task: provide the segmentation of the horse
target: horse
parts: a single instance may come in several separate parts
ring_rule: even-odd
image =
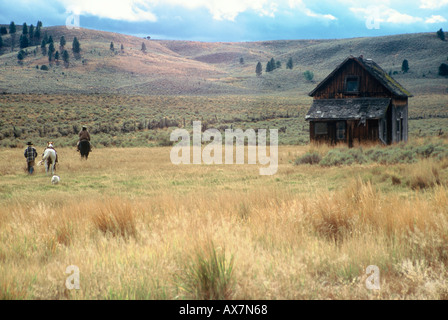
[[[54,149],[48,148],[46,149],[45,150],[42,159],[45,165],[45,170],[48,175],[48,172],[51,168],[51,174],[54,175],[56,160],[56,152]]]
[[[90,142],[86,140],[83,140],[79,142],[79,148],[81,156],[81,160],[84,156],[87,161],[88,157],[90,150]]]

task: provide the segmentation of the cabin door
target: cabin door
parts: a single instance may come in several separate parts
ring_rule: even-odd
[[[353,147],[353,137],[354,121],[347,121],[347,133],[348,147],[351,148]]]

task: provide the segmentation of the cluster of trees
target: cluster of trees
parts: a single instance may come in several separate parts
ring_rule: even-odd
[[[268,72],[272,72],[273,70],[281,68],[281,64],[282,65],[280,61],[275,61],[274,57],[273,59],[272,57],[271,60],[267,62],[265,71]],[[257,76],[261,76],[262,74],[262,67],[261,62],[258,62],[256,66],[256,70],[255,71]],[[287,69],[293,69],[293,63],[292,58],[289,58],[287,63],[286,66]],[[241,57],[240,62],[242,65],[244,62],[244,60],[242,60],[243,62],[241,62]]]
[[[267,62],[266,67],[266,72],[270,72],[278,68],[281,68],[281,62],[279,61],[275,61],[274,57],[273,59],[272,57],[271,60]]]
[[[59,50],[56,49],[54,41],[51,35],[49,37],[46,31],[43,35],[41,29],[43,25],[41,21],[38,21],[35,27],[32,23],[29,27],[25,22],[22,26],[22,31],[19,42],[20,50],[17,55],[18,61],[21,65],[26,56],[30,53],[25,49],[34,45],[40,45],[42,55],[47,55],[50,65],[54,62],[59,63],[60,59],[62,59],[66,67],[68,67],[70,57],[68,52],[65,47],[67,42],[65,36],[61,36],[59,43]],[[12,20],[7,29],[5,26],[0,27],[0,48],[4,47],[5,44],[3,40],[2,35],[10,34],[11,45],[11,51],[14,49],[15,45],[17,30],[17,26]],[[76,59],[80,58],[81,47],[77,38],[75,37],[72,44],[72,50]],[[34,55],[36,55],[38,46],[35,47],[37,48],[33,50]]]
[[[32,24],[28,27],[27,23],[23,23],[22,28],[22,33],[20,37],[19,42],[20,49],[22,49],[35,44],[40,40],[41,34],[42,22],[38,20],[36,27]],[[7,30],[4,26],[0,28],[0,36],[8,34],[8,30],[9,28],[9,33],[11,36],[11,51],[14,49],[16,40],[17,28],[15,23],[12,20]],[[3,41],[0,41],[2,44],[0,47],[3,46]]]
[[[112,41],[110,44],[110,51],[114,52],[116,55],[117,53],[115,50],[114,44]],[[124,52],[124,48],[123,44],[121,44],[120,49],[122,53]]]
[[[48,55],[48,59],[50,64],[50,66],[54,60],[58,65],[61,58],[67,68],[69,65],[69,54],[65,47],[66,45],[66,40],[64,35],[61,36],[59,43],[59,50],[56,50],[53,38],[45,33],[44,37],[41,43],[41,51],[43,55]],[[75,36],[72,45],[72,50],[75,55],[80,53],[80,44],[77,38]],[[48,51],[47,48],[47,43],[48,45]]]

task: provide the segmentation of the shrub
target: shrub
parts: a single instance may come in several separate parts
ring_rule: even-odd
[[[322,158],[318,153],[314,152],[307,152],[306,154],[301,157],[297,158],[295,161],[295,165],[304,164],[319,164],[322,159]]]
[[[423,189],[432,188],[436,186],[441,184],[440,171],[440,166],[434,162],[426,160],[427,161],[423,161],[413,168],[411,170],[408,174],[409,178],[408,185],[413,189],[418,189],[416,190]]]
[[[49,69],[47,65],[42,65],[40,69],[46,71],[50,70]]]
[[[325,166],[334,166],[345,165],[349,165],[355,162],[355,161],[352,155],[348,153],[346,149],[335,149],[331,150],[324,156],[320,162],[320,165]]]
[[[172,146],[174,143],[175,142],[171,141],[169,136],[163,136],[163,137],[159,139],[159,146]]]
[[[448,65],[444,63],[442,63],[439,67],[439,73],[437,73],[441,76],[446,76],[444,77],[448,76]]]
[[[308,70],[303,73],[303,74],[306,80],[308,81],[312,81],[314,77],[314,73]]]

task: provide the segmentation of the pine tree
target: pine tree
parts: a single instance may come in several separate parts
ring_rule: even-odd
[[[402,69],[403,73],[407,73],[409,69],[409,65],[408,60],[404,59],[406,60],[403,60],[402,65]]]
[[[3,46],[3,40],[0,34],[0,50]]]
[[[280,69],[281,67],[281,61],[276,61],[276,69]]]
[[[16,27],[14,21],[11,21],[10,25],[9,26],[9,33],[11,34],[16,33]]]
[[[64,36],[61,36],[60,41],[60,48],[63,49],[64,49],[65,45],[66,45],[66,41]]]
[[[23,23],[22,32],[23,36],[24,35],[28,34],[28,27],[26,23]]]
[[[22,62],[25,56],[25,52],[22,50],[18,53],[17,57],[20,65],[21,63],[22,65]]]
[[[437,35],[443,42],[445,39],[445,35],[442,29],[441,27],[441,29],[437,31]]]
[[[54,43],[52,42],[49,43],[49,47],[48,49],[50,54],[51,52],[52,56],[55,51]]]
[[[266,70],[265,71],[267,72],[271,72],[272,70],[272,66],[270,61],[268,61],[266,65]]]
[[[63,55],[62,53],[62,58],[66,67],[70,66],[69,65],[69,55],[67,51],[68,50],[64,50]]]
[[[12,20],[9,26],[9,32],[11,36],[11,40],[10,43],[11,47],[11,51],[13,51],[15,46],[16,40],[16,27],[14,22]]]
[[[289,69],[291,69],[292,71],[293,67],[293,61],[291,57],[288,59],[287,65],[286,63],[286,68]]]
[[[255,71],[257,76],[261,76],[262,74],[262,66],[260,62],[258,62],[256,66],[256,70]]]
[[[46,41],[43,39],[41,42],[41,49],[42,55],[46,55]]]
[[[60,57],[59,52],[60,51],[56,51],[54,57],[55,60],[58,61]]]
[[[33,45],[34,33],[34,26],[31,24],[29,28],[29,35],[30,45]]]
[[[275,70],[276,68],[276,63],[274,59],[275,58],[271,58],[270,62],[271,64],[271,71]]]
[[[38,21],[37,23],[37,27],[42,28],[43,25],[41,21]]]
[[[6,35],[8,32],[6,27],[5,26],[1,26],[3,27],[0,27],[0,35]]]
[[[34,38],[38,40],[40,40],[41,36],[41,32],[40,27],[36,27],[34,34]]]
[[[21,49],[28,47],[29,43],[27,36],[22,34],[20,37],[20,44],[19,44]]]
[[[121,52],[124,52],[124,47],[122,43],[121,46]]]
[[[141,50],[146,53],[146,46],[144,42],[142,42],[142,46]]]
[[[113,51],[114,51],[114,45],[112,41],[110,44],[110,50]]]
[[[80,46],[80,44],[77,38],[75,36],[72,44],[72,49],[75,54],[79,54],[81,49]]]

